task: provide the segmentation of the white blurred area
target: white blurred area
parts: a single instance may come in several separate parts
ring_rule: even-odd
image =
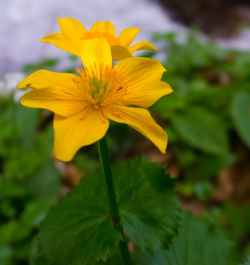
[[[109,19],[116,25],[117,33],[126,27],[138,27],[143,30],[139,35],[137,40],[150,39],[150,32],[162,32],[173,31],[186,32],[185,27],[171,20],[165,10],[160,6],[156,0],[58,0],[0,0],[0,15],[1,19],[0,28],[0,80],[6,72],[11,72],[20,71],[25,63],[30,62],[36,62],[43,58],[50,56],[54,57],[59,56],[61,57],[66,56],[66,52],[61,51],[50,44],[40,42],[41,37],[50,33],[59,31],[56,18],[61,17],[73,17],[79,20],[88,28],[97,20],[102,21]],[[242,49],[250,49],[250,30],[244,32],[236,39],[228,41],[219,40],[219,43],[228,47],[232,47]]]
[[[6,97],[8,97],[12,95],[14,91],[14,99],[15,101],[19,101],[19,100],[24,93],[24,91],[22,90],[16,90],[16,88],[19,82],[23,80],[25,77],[25,75],[23,73],[19,72],[13,72],[9,73],[5,73],[3,76],[0,80],[0,95]]]
[[[0,0],[0,15],[2,23],[0,23],[0,77],[4,72],[15,71],[19,71],[25,62],[29,62],[36,61],[47,56],[65,56],[65,52],[61,51],[50,44],[44,43],[40,43],[40,39],[47,34],[60,31],[55,18],[62,17],[73,17],[79,20],[88,28],[97,20],[101,21],[110,20],[116,25],[117,34],[125,27],[138,27],[144,30],[138,35],[138,40],[149,39],[149,33],[155,31],[160,31],[181,30],[183,27],[171,21],[156,2],[148,0],[54,0]]]

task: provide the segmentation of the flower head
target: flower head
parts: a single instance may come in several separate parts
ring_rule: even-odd
[[[90,39],[99,38],[103,38],[107,40],[109,44],[112,48],[112,54],[113,60],[119,61],[120,60],[129,57],[131,57],[134,52],[140,50],[156,50],[154,46],[148,41],[143,41],[131,46],[136,36],[141,30],[137,28],[126,28],[122,31],[118,37],[116,36],[114,26],[110,21],[100,22],[96,21],[88,32],[86,29],[80,22],[73,18],[59,18],[58,21],[61,31],[61,33],[57,33],[51,34],[46,36],[41,39],[42,42],[48,42],[53,44],[57,47],[61,49],[71,53],[77,56],[80,56],[81,45],[81,41]]]
[[[21,82],[17,88],[32,88],[21,99],[21,104],[28,107],[35,108],[42,108],[50,110],[55,113],[53,123],[55,136],[54,147],[54,151],[55,157],[63,161],[67,161],[71,160],[77,151],[83,146],[89,145],[101,139],[106,133],[109,127],[109,120],[127,124],[134,128],[149,139],[164,153],[167,145],[167,133],[154,121],[149,112],[145,109],[153,104],[161,97],[173,91],[167,83],[160,81],[165,68],[157,61],[152,59],[131,57],[118,62],[113,68],[112,63],[111,49],[106,39],[92,39],[81,42],[81,46],[80,53],[84,69],[78,70],[79,75],[66,73],[57,73],[45,70],[39,70],[30,75]],[[140,107],[132,107],[129,105],[135,105]]]

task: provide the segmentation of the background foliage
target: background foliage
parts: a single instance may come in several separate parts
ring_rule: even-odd
[[[162,43],[162,61],[168,70],[163,79],[174,88],[174,93],[160,100],[152,109],[155,117],[166,129],[169,135],[169,143],[167,156],[160,155],[149,142],[124,125],[113,124],[108,137],[113,163],[113,171],[123,221],[135,264],[198,265],[202,264],[227,265],[249,264],[249,260],[244,260],[245,255],[250,255],[249,153],[250,141],[250,53],[220,49],[212,42],[202,43],[192,31],[184,42],[179,42],[177,34],[155,35],[155,40]],[[45,264],[58,265],[69,264],[121,264],[117,246],[120,236],[110,222],[102,174],[99,167],[96,149],[94,145],[79,152],[72,163],[64,164],[54,160],[52,154],[53,136],[50,113],[25,108],[16,103],[11,95],[1,95],[0,100],[0,255],[0,265],[18,265],[27,264],[29,258],[32,265],[41,265]],[[60,62],[54,58],[37,63],[24,66],[24,72],[28,73],[39,68],[56,69]],[[65,70],[71,73],[78,63],[76,57],[69,57],[73,67]],[[137,158],[143,152],[146,158]],[[144,56],[154,57],[153,53]]]

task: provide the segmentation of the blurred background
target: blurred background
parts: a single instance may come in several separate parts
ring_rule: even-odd
[[[154,117],[167,131],[169,136],[169,143],[166,155],[162,155],[150,142],[126,126],[114,124],[109,131],[108,138],[112,160],[138,156],[142,154],[166,166],[167,170],[175,180],[177,192],[183,207],[201,217],[235,243],[240,254],[250,254],[250,51],[250,2],[246,0],[169,0],[83,0],[53,0],[0,0],[0,114],[0,265],[27,265],[32,242],[48,209],[57,202],[86,175],[95,172],[99,165],[95,145],[82,149],[71,163],[62,163],[55,160],[52,154],[53,134],[51,123],[53,117],[50,112],[25,108],[19,105],[18,100],[21,92],[14,91],[17,83],[30,73],[38,69],[47,69],[56,71],[73,72],[80,66],[80,60],[46,43],[40,43],[41,38],[50,33],[59,32],[56,17],[73,17],[79,20],[89,29],[96,20],[103,21],[109,19],[116,25],[117,34],[125,27],[138,27],[143,30],[135,41],[151,40],[158,49],[157,53],[143,53],[139,55],[159,59],[169,71],[162,78],[173,87],[174,93],[160,100],[151,110]]]

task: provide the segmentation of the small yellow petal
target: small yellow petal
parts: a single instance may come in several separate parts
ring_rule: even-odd
[[[63,34],[71,40],[75,42],[75,43],[79,43],[80,39],[82,36],[86,31],[85,27],[82,25],[83,24],[76,19],[68,17],[70,18],[59,18],[57,19],[62,33]]]
[[[115,36],[115,29],[113,24],[108,20],[104,22],[102,22],[96,21],[92,26],[89,32],[92,33],[101,33],[101,35],[104,34],[112,36]]]
[[[131,54],[126,47],[124,47],[117,45],[113,45],[111,48],[112,55],[112,59],[115,61],[119,61],[121,60],[132,56]]]
[[[156,47],[155,49],[154,45],[147,41],[142,41],[130,47],[129,48],[130,53],[132,54],[136,51],[143,50],[149,50],[156,51]]]
[[[119,123],[123,123],[127,124],[139,132],[151,141],[152,141],[157,148],[163,153],[165,153],[168,140],[167,134],[154,120],[147,109],[129,107],[116,105],[112,105],[112,110],[106,110],[105,114],[112,120]]]
[[[126,29],[122,30],[118,38],[120,45],[122,45],[126,47],[131,46],[129,45],[133,42],[137,35],[141,30],[137,28],[124,28]]]
[[[79,93],[80,92],[76,90],[72,87],[67,89],[60,88],[62,89],[50,87],[49,88],[37,89],[29,91],[22,96],[20,101],[22,105],[28,107],[32,108],[36,108],[47,109],[55,113],[65,117],[73,115],[80,112],[89,106],[88,102],[84,100],[84,95]]]
[[[54,144],[54,154],[56,158],[62,161],[70,161],[81,147],[89,145],[103,138],[107,131],[109,126],[109,121],[103,118],[102,114],[98,110],[94,109],[90,109],[87,113],[82,112],[74,116],[68,118],[64,118],[60,116],[55,115],[53,124],[55,137]]]
[[[80,56],[80,51],[79,46],[70,39],[69,39],[65,36],[63,34],[57,33],[53,33],[55,34],[51,34],[44,37],[39,41],[43,42],[47,42],[50,43],[54,45],[58,48],[73,54],[77,56]]]
[[[98,78],[100,78],[102,73],[107,69],[111,69],[112,67],[112,60],[111,49],[108,43],[105,39],[92,39],[88,40],[83,40],[81,43],[81,55],[82,63],[85,69],[86,70],[87,70],[89,74],[93,75]]]

